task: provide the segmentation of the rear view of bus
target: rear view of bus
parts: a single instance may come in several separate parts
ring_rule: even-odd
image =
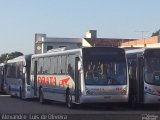
[[[82,50],[83,58],[84,78],[84,87],[82,91],[81,102],[84,103],[124,103],[128,102],[128,82],[129,84],[128,77],[127,66],[125,52],[124,50],[120,48],[102,47],[98,48],[95,47],[91,48],[83,48]]]

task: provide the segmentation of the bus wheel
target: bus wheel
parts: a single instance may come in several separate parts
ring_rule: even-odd
[[[68,91],[66,97],[66,103],[68,108],[74,108],[74,104],[72,102],[72,97],[70,91]]]
[[[39,90],[39,102],[42,104],[46,103],[45,102],[43,92],[41,87]]]

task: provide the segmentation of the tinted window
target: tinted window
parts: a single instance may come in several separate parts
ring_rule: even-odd
[[[7,77],[10,78],[16,78],[16,66],[13,64],[8,64],[7,69]]]
[[[38,61],[38,69],[37,70],[39,74],[42,74],[43,72],[43,58],[39,58]]]
[[[66,56],[62,56],[62,58],[61,71],[63,73],[67,73],[67,57]]]
[[[69,55],[68,58],[68,66],[67,64],[68,68],[68,73],[74,80],[75,67],[75,55]]]
[[[54,73],[58,73],[58,57],[57,56],[53,59],[55,59],[54,62]]]
[[[55,72],[55,63],[56,65],[55,61],[55,57],[51,57],[50,68],[50,74],[54,74]]]
[[[127,74],[125,54],[119,55],[118,52],[114,52],[114,54],[110,54],[110,52],[106,53],[108,52],[101,51],[101,55],[99,50],[99,53],[97,50],[96,54],[92,54],[90,53],[89,55],[85,54],[83,58],[84,72],[84,76],[86,85],[125,85],[126,83],[126,74]],[[111,53],[113,53],[112,51]]]
[[[49,73],[50,69],[50,57],[46,57],[45,59],[44,57],[43,70],[44,75],[45,74],[49,74],[50,72]]]

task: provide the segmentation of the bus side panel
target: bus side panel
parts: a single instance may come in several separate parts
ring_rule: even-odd
[[[7,89],[7,93],[14,96],[19,96],[20,86],[19,82],[20,83],[21,82],[20,79],[12,78],[6,78]]]
[[[58,101],[65,102],[66,100],[66,89],[69,88],[70,88],[70,89],[72,93],[73,96],[74,94],[75,85],[73,79],[68,75],[37,75],[37,88],[42,87],[44,98],[45,99]]]

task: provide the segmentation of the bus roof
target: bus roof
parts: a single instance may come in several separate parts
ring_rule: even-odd
[[[14,58],[7,61],[7,63],[12,63],[22,61],[26,61],[26,59],[30,59],[31,58],[31,54],[27,55],[25,55]]]
[[[63,49],[65,50],[56,51],[56,49],[54,52],[54,50],[47,53],[38,54],[32,55],[32,58],[40,57],[45,56],[59,55],[62,54],[60,55],[66,54],[70,54],[79,53],[77,52],[81,53],[82,51],[82,49],[91,49],[102,48],[103,49],[104,48],[110,50],[114,49],[121,50],[125,50],[123,48],[109,47],[83,47],[85,48],[80,48],[67,50]]]
[[[160,50],[160,48],[141,48],[135,49],[136,48],[132,49],[125,49],[125,52],[128,54],[134,53],[132,54],[137,53],[143,53],[147,50],[151,50],[158,49]]]
[[[36,54],[32,55],[32,58],[45,56],[49,56],[62,54],[72,53],[70,54],[79,52],[83,49],[81,48],[79,48],[77,49],[66,50],[62,51],[63,50],[59,51],[54,51],[50,52],[52,51],[46,53],[38,54]]]

